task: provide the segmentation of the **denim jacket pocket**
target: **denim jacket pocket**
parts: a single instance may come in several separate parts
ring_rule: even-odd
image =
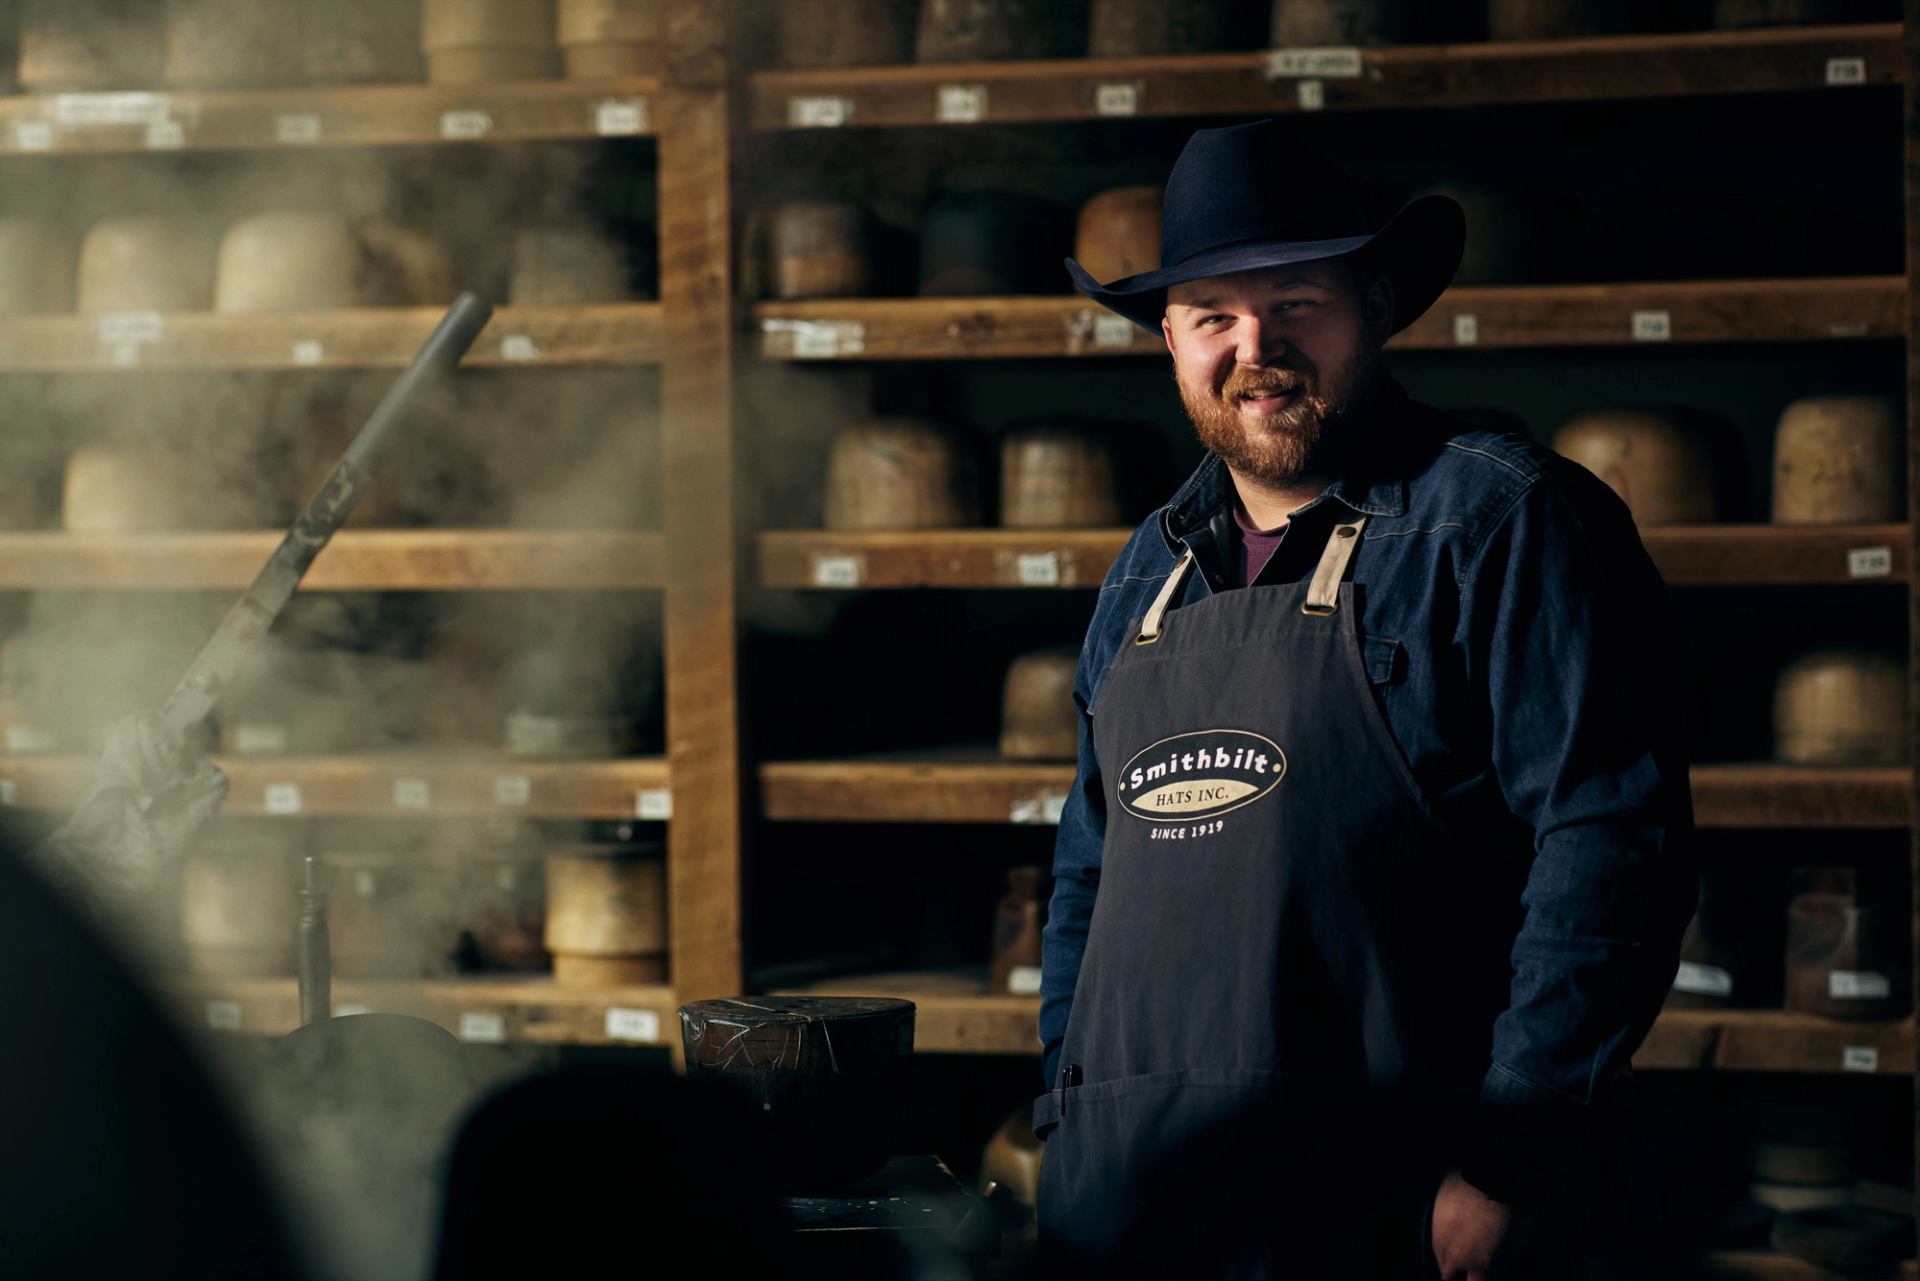
[[[1373,685],[1390,685],[1404,682],[1406,675],[1406,654],[1399,642],[1385,637],[1367,636],[1363,638],[1362,651],[1368,678]]]

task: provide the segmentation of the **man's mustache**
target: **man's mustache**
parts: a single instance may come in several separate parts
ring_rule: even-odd
[[[1269,368],[1257,372],[1236,370],[1222,385],[1222,395],[1231,398],[1256,397],[1283,394],[1304,388],[1308,380],[1304,374],[1290,369]]]

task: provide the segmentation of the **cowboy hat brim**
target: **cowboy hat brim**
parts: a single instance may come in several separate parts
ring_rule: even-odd
[[[1406,205],[1379,232],[1369,235],[1310,241],[1246,241],[1203,250],[1180,263],[1102,284],[1070,257],[1064,262],[1076,286],[1089,298],[1158,335],[1170,286],[1222,275],[1337,257],[1363,249],[1394,283],[1395,305],[1393,332],[1398,333],[1427,310],[1453,280],[1465,247],[1465,218],[1460,206],[1448,197],[1429,194]]]

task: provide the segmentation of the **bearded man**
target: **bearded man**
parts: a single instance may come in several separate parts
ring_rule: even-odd
[[[1048,1090],[1035,1104],[1035,1127],[1047,1140],[1038,1213],[1056,1267],[1187,1275],[1463,1279],[1569,1276],[1567,1221],[1624,1099],[1629,1063],[1669,988],[1697,887],[1686,767],[1667,678],[1677,657],[1662,586],[1621,501],[1594,476],[1518,434],[1481,430],[1412,401],[1388,373],[1383,345],[1436,301],[1461,261],[1465,222],[1452,201],[1428,196],[1386,220],[1370,214],[1354,183],[1306,156],[1279,121],[1196,133],[1166,187],[1162,269],[1103,284],[1067,263],[1086,295],[1165,337],[1181,399],[1209,456],[1169,503],[1138,529],[1105,579],[1083,651],[1074,695],[1082,711],[1078,777],[1061,822],[1044,950],[1041,1022]]]

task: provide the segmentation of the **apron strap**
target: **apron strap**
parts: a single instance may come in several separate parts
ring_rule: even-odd
[[[1195,563],[1195,557],[1191,549],[1186,549],[1181,559],[1177,562],[1144,618],[1139,635],[1135,639],[1135,645],[1149,645],[1157,642],[1161,634],[1164,616],[1183,586]]]
[[[1361,516],[1352,521],[1336,524],[1330,534],[1327,545],[1311,580],[1302,612],[1314,616],[1330,616],[1338,611],[1338,589],[1357,547],[1367,518]]]

